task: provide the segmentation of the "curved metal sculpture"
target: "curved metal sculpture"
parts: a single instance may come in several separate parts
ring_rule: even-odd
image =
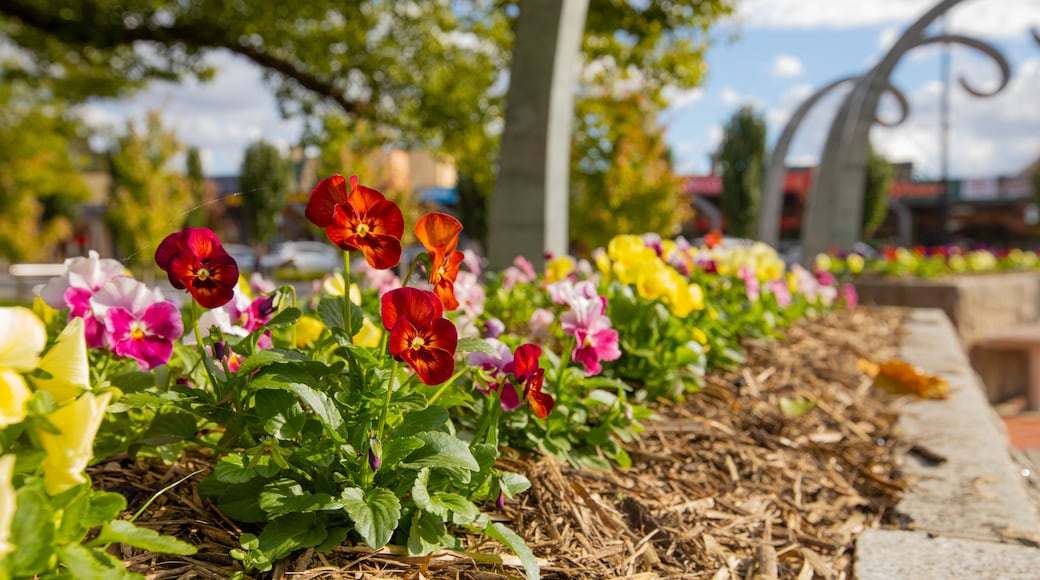
[[[786,162],[787,154],[795,133],[809,113],[822,98],[841,85],[853,83],[862,77],[850,76],[836,80],[825,86],[804,101],[792,115],[778,139],[773,151],[762,183],[761,198],[757,227],[757,238],[774,247],[778,247],[780,236],[780,223],[783,200],[783,184],[787,169]],[[909,105],[904,95],[894,87],[890,86],[889,90],[895,97],[900,106],[900,118],[889,123],[876,117],[875,122],[884,126],[894,126],[903,122],[908,114]]]
[[[982,96],[998,93],[1007,83],[1011,72],[1006,60],[993,46],[973,38],[950,34],[925,37],[925,30],[938,18],[963,0],[942,0],[910,26],[875,67],[856,81],[854,88],[844,101],[832,124],[822,153],[818,172],[814,179],[807,202],[802,232],[803,254],[807,260],[834,247],[848,249],[859,239],[870,127],[874,121],[880,97],[889,85],[890,75],[904,54],[921,45],[943,42],[961,44],[977,49],[994,60],[1000,68],[1003,77],[999,87],[992,91],[977,91],[962,78],[961,83],[970,93]]]

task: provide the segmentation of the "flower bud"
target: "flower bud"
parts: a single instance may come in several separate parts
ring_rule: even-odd
[[[368,453],[368,462],[371,470],[375,472],[378,470],[381,464],[381,455],[382,449],[381,442],[374,437],[370,437]]]
[[[496,507],[500,510],[504,510],[505,506],[505,498],[504,494],[501,490],[496,501]]]
[[[258,315],[265,318],[273,314],[275,307],[276,295],[272,294],[258,303],[257,308]]]
[[[228,355],[228,348],[226,342],[222,341],[218,341],[213,344],[213,355],[215,359],[220,360],[224,360]]]

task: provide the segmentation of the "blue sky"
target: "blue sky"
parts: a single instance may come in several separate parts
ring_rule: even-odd
[[[744,103],[751,103],[767,118],[770,140],[775,139],[793,109],[819,87],[839,77],[863,73],[935,0],[742,0],[735,18],[712,29],[715,42],[708,54],[709,73],[702,88],[673,94],[672,107],[662,115],[680,174],[702,174],[708,171],[708,155],[717,147],[726,121]],[[951,177],[990,177],[1015,174],[1040,156],[1040,47],[1028,32],[1040,26],[1040,0],[966,0],[950,12],[949,31],[982,38],[1003,52],[1012,66],[1012,80],[997,97],[975,98],[955,85],[951,93],[950,170]],[[161,109],[166,124],[175,129],[183,142],[201,147],[207,174],[220,175],[236,173],[245,147],[260,135],[286,148],[300,136],[300,121],[279,119],[273,96],[262,85],[259,71],[248,62],[227,54],[216,54],[212,61],[220,69],[215,80],[202,85],[157,83],[128,102],[95,102],[86,107],[87,118],[95,125],[121,127],[126,117],[142,118],[148,109]],[[936,177],[939,172],[939,105],[941,92],[939,48],[919,48],[905,56],[893,78],[912,104],[908,121],[893,129],[875,128],[871,137],[876,147],[893,161],[913,161],[920,177]],[[828,124],[842,94],[821,101],[798,134],[788,157],[788,164],[812,164],[818,158]],[[962,74],[982,89],[996,85],[998,68],[969,49],[955,46],[950,53],[954,80]],[[891,103],[882,102],[882,114],[892,114]]]
[[[663,116],[681,174],[707,173],[709,154],[717,148],[725,123],[742,104],[751,103],[768,121],[770,145],[783,128],[792,110],[821,86],[847,75],[862,74],[885,53],[904,30],[933,4],[914,0],[799,0],[752,0],[741,3],[737,22],[726,23],[712,32],[717,40],[708,54],[709,74],[701,91],[686,95],[687,104],[675,107]],[[950,10],[948,31],[973,36],[991,43],[1003,53],[1012,67],[1011,81],[999,95],[976,99],[954,83],[950,96],[949,172],[952,177],[987,177],[1013,175],[1040,156],[1040,48],[1028,31],[1040,27],[1040,0],[969,0]],[[904,124],[892,129],[874,128],[872,143],[893,161],[913,161],[916,173],[923,178],[939,175],[941,74],[940,48],[921,47],[906,54],[895,71],[894,80],[910,101],[910,115]],[[813,164],[818,159],[830,121],[845,92],[839,91],[820,102],[799,131],[786,161],[793,165]],[[952,79],[964,76],[977,88],[993,88],[1000,80],[997,66],[967,47],[954,46],[950,51]],[[891,118],[896,110],[891,102],[882,101],[882,115]]]

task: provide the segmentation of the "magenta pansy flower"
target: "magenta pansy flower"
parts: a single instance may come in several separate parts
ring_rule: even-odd
[[[85,337],[88,348],[96,348],[104,346],[104,324],[95,319],[90,307],[90,300],[93,295],[112,279],[126,274],[126,268],[119,262],[112,259],[101,259],[96,251],[91,250],[87,256],[65,259],[65,273],[48,281],[39,291],[39,295],[46,304],[58,310],[70,309],[69,318],[78,317],[84,319]]]
[[[115,354],[136,359],[143,370],[150,370],[168,361],[172,353],[174,343],[183,333],[183,324],[179,310],[175,304],[164,299],[159,289],[149,289],[142,283],[130,277],[122,276],[111,280],[91,298],[91,306],[95,317],[105,325],[104,341]]]
[[[579,297],[570,302],[571,309],[561,315],[561,325],[564,332],[575,337],[576,342],[572,358],[583,365],[585,376],[593,376],[602,371],[601,361],[617,360],[621,355],[617,330],[610,328],[610,319],[605,316],[605,298],[598,296],[592,297]]]

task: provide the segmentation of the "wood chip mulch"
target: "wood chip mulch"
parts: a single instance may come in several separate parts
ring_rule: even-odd
[[[903,309],[861,308],[852,312],[836,312],[792,326],[783,341],[747,341],[748,363],[738,370],[711,374],[704,389],[683,403],[659,408],[660,421],[648,422],[642,440],[628,448],[634,463],[632,469],[603,471],[578,470],[547,457],[509,457],[501,466],[527,475],[533,487],[497,516],[524,537],[540,561],[543,579],[669,578],[743,579],[851,577],[854,540],[862,531],[895,523],[894,507],[905,484],[895,466],[894,407],[855,366],[860,357],[876,362],[897,358]],[[309,550],[277,564],[271,573],[254,573],[253,577],[288,579],[466,578],[480,580],[523,577],[518,560],[493,541],[472,535],[467,552],[412,558],[391,546],[375,553],[363,547],[343,546],[323,555]],[[228,578],[237,568],[228,553],[243,530],[198,496],[196,486],[206,471],[163,493],[136,522],[196,545],[200,553],[190,557],[158,555],[125,548],[119,553],[130,570],[152,579]],[[204,456],[190,455],[171,466],[120,457],[91,469],[95,485],[125,494],[132,514],[159,490],[193,472],[211,467]],[[789,417],[780,412],[779,401],[786,397],[811,399],[816,407],[801,416]]]

